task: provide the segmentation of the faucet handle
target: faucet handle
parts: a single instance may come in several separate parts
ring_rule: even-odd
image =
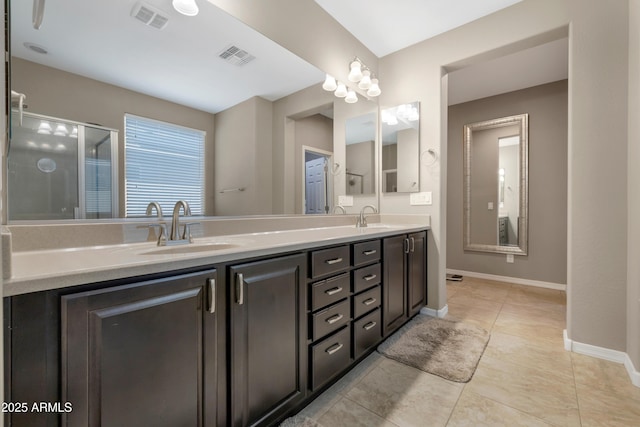
[[[159,234],[157,242],[157,246],[162,246],[166,244],[167,228],[166,224],[162,222],[158,222],[160,223],[150,224],[148,226],[149,228],[153,228],[158,227],[160,231],[159,230]]]
[[[185,240],[188,239],[189,243],[193,243],[193,238],[191,234],[190,226],[195,225],[200,225],[200,222],[192,222],[183,224],[184,225],[183,232],[181,239]]]

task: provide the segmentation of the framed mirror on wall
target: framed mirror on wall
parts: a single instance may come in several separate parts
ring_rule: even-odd
[[[382,165],[381,169],[382,181],[382,192],[388,193],[401,192],[419,192],[419,159],[420,155],[419,132],[420,114],[418,101],[385,109],[381,111]]]
[[[516,115],[464,125],[464,179],[463,183],[464,201],[464,246],[464,250],[521,255],[527,255],[528,239],[528,114]]]

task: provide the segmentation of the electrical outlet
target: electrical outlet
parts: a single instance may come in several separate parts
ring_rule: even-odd
[[[340,195],[342,196],[338,196],[338,204],[344,207],[349,207],[353,206],[353,196],[352,196]]]
[[[506,257],[506,262],[509,263],[514,263],[514,254],[507,254]]]

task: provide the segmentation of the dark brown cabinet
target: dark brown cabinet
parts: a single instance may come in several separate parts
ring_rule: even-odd
[[[229,269],[230,293],[230,342],[231,404],[232,426],[245,426],[272,423],[306,398],[307,359],[305,317],[306,290],[305,273],[306,258],[304,254],[296,255],[234,266]]]
[[[73,405],[72,412],[62,413],[62,425],[115,427],[131,425],[180,426],[213,426],[219,424],[218,417],[225,418],[217,410],[225,406],[224,386],[219,390],[218,368],[224,365],[224,350],[218,347],[218,318],[224,316],[224,305],[216,302],[217,275],[215,269],[202,272],[67,295],[61,297],[61,399]]]
[[[419,232],[408,235],[395,236],[383,239],[383,311],[382,315],[383,325],[383,336],[388,336],[398,328],[410,317],[417,313],[426,303],[426,232]]]

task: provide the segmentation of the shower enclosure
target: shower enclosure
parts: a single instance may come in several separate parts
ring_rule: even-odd
[[[8,210],[9,220],[43,220],[112,218],[118,216],[117,131],[96,125],[77,122],[24,112],[21,126],[17,111],[12,111],[10,146],[8,157]]]

